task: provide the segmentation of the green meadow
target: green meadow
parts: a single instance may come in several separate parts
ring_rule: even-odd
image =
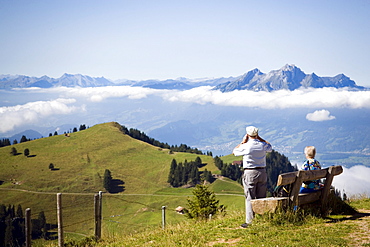
[[[161,225],[162,206],[166,206],[167,222],[173,224],[184,221],[185,217],[175,212],[176,206],[186,206],[187,200],[192,194],[191,188],[171,188],[167,182],[171,162],[173,158],[178,162],[195,160],[198,155],[206,165],[199,170],[206,169],[215,173],[219,173],[210,156],[179,152],[171,153],[166,149],[162,149],[137,140],[119,131],[116,123],[103,123],[82,131],[71,133],[69,137],[62,135],[53,136],[0,148],[0,204],[21,204],[23,209],[31,208],[32,217],[36,218],[39,212],[44,211],[49,224],[57,225],[56,206],[56,193],[62,193],[63,215],[63,221],[66,233],[76,237],[90,236],[94,235],[94,194],[103,190],[103,233],[109,235],[145,231],[146,228]],[[227,205],[230,209],[243,207],[244,203],[242,186],[231,180],[226,178],[217,180],[209,186],[218,196],[220,203]],[[105,169],[109,169],[114,180],[119,181],[116,189],[117,193],[106,193],[103,184],[103,177]],[[18,155],[13,156],[10,152],[12,147],[16,148]],[[27,147],[30,153],[29,157],[24,156],[24,151]],[[49,169],[50,162],[54,165],[54,170]]]

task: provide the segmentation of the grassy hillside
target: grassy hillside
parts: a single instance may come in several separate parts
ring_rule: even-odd
[[[4,181],[3,187],[39,191],[68,192],[95,192],[103,189],[102,184],[102,179],[105,169],[111,170],[114,179],[119,179],[125,182],[125,193],[152,193],[166,186],[170,162],[174,158],[179,162],[185,160],[194,160],[198,155],[183,153],[168,154],[168,150],[163,150],[132,138],[121,133],[116,127],[114,123],[107,123],[94,126],[86,130],[73,133],[68,137],[61,135],[40,139],[11,146],[0,148],[0,180]],[[205,168],[209,170],[216,170],[211,157],[202,156],[202,161],[208,164]],[[15,147],[20,154],[15,156],[10,155],[11,147]],[[35,157],[24,157],[23,152],[27,147],[30,151],[30,155]],[[51,162],[58,170],[51,171],[48,167]]]
[[[94,192],[105,191],[103,187],[103,177],[105,169],[109,169],[117,182],[124,181],[117,188],[118,193],[113,194],[103,193],[103,231],[110,234],[118,234],[145,230],[148,226],[161,225],[161,208],[164,204],[168,209],[168,215],[167,219],[169,223],[176,223],[184,220],[184,216],[176,214],[174,210],[177,206],[186,204],[186,200],[191,194],[191,189],[179,188],[170,188],[167,181],[171,160],[175,159],[179,162],[195,160],[198,155],[206,165],[200,169],[206,169],[214,173],[217,169],[214,164],[212,157],[187,153],[179,153],[169,154],[169,150],[158,148],[132,138],[119,131],[115,122],[97,125],[85,130],[73,133],[68,137],[62,135],[54,136],[0,148],[0,204],[22,204],[23,209],[30,207],[32,211],[32,217],[37,218],[39,211],[44,211],[48,222],[56,225],[56,193],[62,193],[65,231],[90,236],[94,230]],[[219,195],[220,201],[231,209],[243,207],[242,187],[233,181],[227,179],[216,181],[211,187]],[[15,156],[9,153],[14,146],[20,154]],[[26,157],[22,154],[27,147],[30,152],[30,157]],[[54,163],[56,170],[49,170],[49,163]]]
[[[288,217],[284,214],[266,215],[257,215],[252,224],[246,229],[239,227],[244,218],[244,214],[242,210],[235,210],[231,211],[224,217],[218,217],[211,221],[205,221],[197,222],[193,220],[187,220],[177,224],[168,224],[164,230],[159,227],[155,227],[147,228],[145,232],[129,234],[121,234],[112,229],[104,234],[102,239],[97,243],[88,239],[68,242],[74,246],[105,246],[156,246],[160,247],[165,246],[184,246],[188,247],[201,246],[269,246],[273,247],[280,246],[370,246],[370,240],[368,232],[370,222],[370,201],[368,198],[355,201],[351,204],[361,212],[354,215],[333,215],[326,218],[320,218],[307,215],[303,218],[303,211],[298,211]],[[49,246],[57,246],[57,243],[49,243]],[[89,243],[89,245],[83,245]]]
[[[171,161],[174,157],[179,162],[195,160],[198,155],[206,165],[200,169],[206,169],[214,173],[217,169],[214,165],[212,157],[187,153],[179,153],[169,154],[168,150],[158,148],[132,138],[119,132],[116,123],[107,123],[94,126],[86,130],[74,133],[67,137],[63,135],[50,137],[6,147],[0,148],[0,204],[21,204],[23,208],[31,208],[32,218],[37,218],[39,212],[44,211],[48,223],[57,225],[56,206],[56,193],[61,192],[63,201],[63,219],[66,242],[81,241],[86,237],[94,235],[94,193],[103,190],[103,175],[106,168],[112,172],[113,179],[125,182],[118,186],[121,191],[113,194],[103,193],[103,225],[102,230],[103,240],[97,246],[221,246],[225,245],[244,246],[351,246],[368,246],[369,242],[366,238],[368,233],[370,205],[368,199],[353,203],[355,207],[367,210],[368,213],[353,217],[342,216],[325,219],[311,218],[299,225],[292,224],[258,216],[251,227],[246,229],[238,228],[244,220],[244,199],[242,186],[228,178],[220,178],[210,185],[210,189],[214,191],[221,203],[227,206],[227,216],[208,222],[194,222],[175,212],[177,205],[186,206],[187,200],[192,194],[192,189],[180,188],[172,188],[166,183]],[[167,226],[165,230],[161,229],[162,206],[167,206],[166,214]],[[56,245],[56,240],[52,241],[37,240],[33,242],[33,246]],[[230,155],[222,157],[224,162],[231,163],[236,157]],[[15,156],[9,153],[14,146],[20,154]],[[22,154],[27,147],[30,151],[31,157],[26,157]],[[48,168],[51,162],[57,169],[52,171]]]

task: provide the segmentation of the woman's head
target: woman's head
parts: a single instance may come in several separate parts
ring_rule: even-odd
[[[304,150],[304,152],[307,158],[315,158],[316,152],[316,150],[314,146],[306,146]]]

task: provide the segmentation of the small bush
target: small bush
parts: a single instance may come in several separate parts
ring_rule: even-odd
[[[193,190],[194,197],[188,200],[188,209],[185,211],[188,218],[193,218],[199,220],[205,220],[209,219],[210,215],[213,217],[217,214],[224,214],[226,213],[225,209],[227,208],[223,205],[219,205],[219,200],[217,200],[215,195],[213,191],[208,190],[207,186],[198,184]]]

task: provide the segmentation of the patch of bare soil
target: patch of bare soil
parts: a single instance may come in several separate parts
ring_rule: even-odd
[[[351,246],[370,246],[370,210],[358,210],[360,211],[358,215],[354,216],[359,218],[352,222],[357,225],[357,230],[353,232],[349,235],[350,245]]]
[[[223,239],[219,239],[216,241],[210,242],[206,245],[208,246],[212,246],[218,244],[227,244],[229,246],[235,246],[235,244],[239,242],[241,239],[242,238],[238,238],[234,239],[229,239],[227,240]]]

